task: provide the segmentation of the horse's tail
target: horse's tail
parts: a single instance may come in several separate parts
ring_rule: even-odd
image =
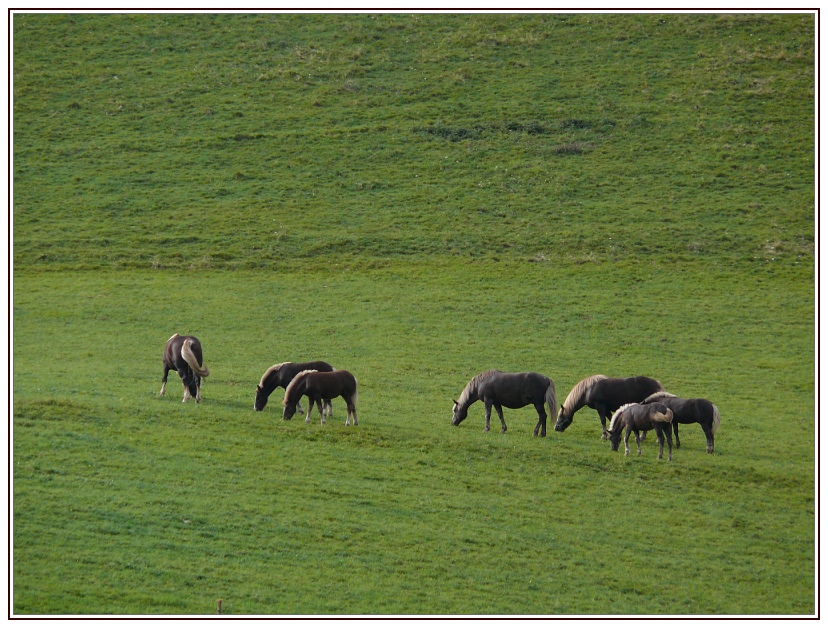
[[[666,412],[660,412],[656,410],[653,414],[653,420],[657,422],[667,423],[671,423],[673,419],[673,413],[671,409],[664,406],[662,406]]]
[[[549,410],[550,419],[555,419],[558,405],[557,400],[556,389],[554,381],[550,378],[548,378],[549,384],[545,394],[545,400]]]
[[[306,377],[309,373],[319,372],[315,370],[305,370],[296,374],[288,385],[285,391],[284,404],[293,403],[292,398],[293,392]]]
[[[358,383],[355,377],[354,380],[354,390],[353,394],[351,398],[351,403],[354,408],[356,408],[358,400]]]
[[[210,373],[209,369],[205,366],[200,365],[192,349],[193,340],[190,338],[186,338],[182,344],[181,349],[181,355],[196,375],[200,377],[207,377]]]
[[[712,433],[715,434],[719,428],[721,420],[718,408],[715,404],[711,404],[713,408],[713,416]]]
[[[677,396],[664,390],[654,393],[645,398],[642,404],[647,404],[659,401],[665,398],[674,398]]]

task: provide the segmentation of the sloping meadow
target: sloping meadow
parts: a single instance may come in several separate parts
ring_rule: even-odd
[[[815,571],[814,240],[814,15],[195,15],[14,15],[13,610],[15,614],[210,614],[221,598],[225,614],[814,614]],[[505,410],[508,433],[485,432],[481,403],[458,428],[450,425],[451,404],[471,377],[490,368],[539,371],[555,380],[559,401],[587,375],[650,375],[676,395],[711,398],[723,415],[712,456],[699,426],[684,426],[672,462],[657,459],[652,433],[639,456],[610,451],[593,409],[582,409],[566,432],[533,439],[534,409]],[[335,399],[333,421],[282,421],[280,390],[262,413],[253,411],[254,386],[275,362],[325,359],[359,379],[359,427],[344,427],[345,403]],[[176,331],[200,337],[209,371],[200,405],[180,403],[183,390],[175,374],[159,399],[163,342]]]

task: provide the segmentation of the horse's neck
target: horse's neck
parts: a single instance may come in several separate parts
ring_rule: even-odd
[[[476,387],[464,390],[458,403],[461,409],[466,409],[475,402],[479,400],[478,392]]]

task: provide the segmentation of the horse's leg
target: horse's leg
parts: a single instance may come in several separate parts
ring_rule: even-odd
[[[332,418],[332,400],[328,399],[329,400],[324,400],[323,407],[324,407],[326,411],[326,415],[328,419]]]
[[[312,409],[313,409],[314,403],[313,397],[311,395],[307,395],[308,397],[308,408],[306,414],[305,422],[308,423],[310,422],[310,417]]]
[[[320,414],[321,420],[321,424],[325,424],[326,422],[325,414],[323,408],[323,401],[321,397],[316,399],[316,404]]]
[[[196,388],[197,392],[196,397],[196,402],[200,404],[201,398],[201,377],[199,376],[195,376]]]
[[[625,448],[625,456],[628,456],[629,452],[629,445],[628,443],[630,434],[632,430],[631,426],[627,426],[625,432],[624,440]]]
[[[638,428],[633,428],[635,433],[636,440],[636,444],[638,449],[638,454],[640,455],[642,454],[641,443],[640,433]]]
[[[347,412],[349,416],[353,414],[353,425],[356,426],[358,425],[357,413],[355,404],[353,402],[353,398],[347,402]]]
[[[545,437],[546,435],[547,414],[544,407],[544,403],[540,402],[539,404],[534,404],[539,416],[539,419],[533,433],[534,436],[538,436],[539,430],[540,428],[540,436]]]
[[[678,422],[674,419],[672,423],[672,428],[675,435],[676,447],[677,449],[680,448],[679,431],[679,427]]]
[[[165,364],[164,369],[162,380],[162,387],[160,392],[160,396],[163,397],[165,396],[165,390],[168,378],[168,374],[171,368]]]
[[[507,432],[507,427],[505,422],[501,405],[497,404],[493,404],[502,424],[501,434]]]
[[[706,437],[707,443],[707,453],[713,454],[714,450],[714,437],[711,425],[702,425]]]
[[[296,407],[297,410],[300,414],[304,412],[304,411],[301,406],[301,396],[297,402]]]
[[[671,429],[669,425],[664,429],[666,437],[668,444],[668,460],[672,461],[672,446],[673,446]]]
[[[598,403],[596,407],[602,427],[602,440],[607,440],[609,436],[606,426],[607,419],[611,419],[611,414],[608,413],[605,405]]]
[[[663,459],[664,431],[662,426],[656,425],[656,432],[659,445],[659,453],[657,459]]]
[[[179,368],[178,373],[182,381],[184,389],[184,395],[182,403],[186,403],[191,397],[189,390],[188,382],[190,378],[190,373],[188,369],[180,370]]]
[[[490,432],[490,421],[492,405],[492,401],[489,399],[485,399],[484,402],[485,406],[485,410],[486,424],[483,432]]]

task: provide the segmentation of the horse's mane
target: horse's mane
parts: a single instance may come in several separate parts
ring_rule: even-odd
[[[313,370],[306,370],[300,372],[292,379],[287,388],[285,394],[284,403],[287,404],[289,399],[291,398],[291,394],[298,385],[308,374],[317,372],[319,371]]]
[[[284,362],[272,366],[266,370],[261,379],[259,386],[263,387],[266,381],[271,374],[275,371],[279,369],[290,362]]]
[[[582,380],[570,391],[563,404],[564,411],[568,414],[572,411],[573,407],[578,404],[589,389],[596,381],[608,379],[606,375],[597,374],[588,377]]]
[[[502,372],[498,370],[494,369],[483,372],[472,378],[463,390],[457,402],[459,406],[463,406],[468,400],[471,395],[476,392],[478,386],[489,379],[493,376]]]
[[[670,393],[666,391],[659,391],[648,396],[642,403],[645,404],[651,403],[665,398],[676,398],[676,395]]]
[[[629,407],[637,404],[633,403],[629,403],[622,406],[615,411],[612,416],[610,422],[608,429],[609,432],[612,432],[615,426],[616,421],[621,414],[625,409]]]

